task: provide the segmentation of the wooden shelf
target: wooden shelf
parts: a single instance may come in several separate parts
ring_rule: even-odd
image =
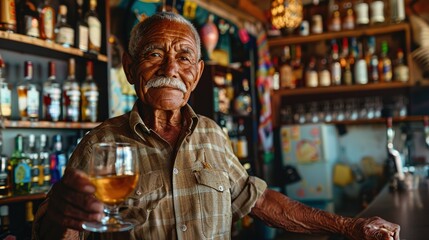
[[[10,41],[26,45],[30,47],[38,47],[48,49],[55,52],[58,52],[81,57],[87,58],[92,60],[96,60],[107,63],[108,59],[106,55],[99,54],[97,55],[85,53],[79,49],[73,48],[68,48],[53,42],[51,42],[36,38],[20,34],[10,32],[0,31],[0,39],[3,40]]]
[[[408,88],[412,86],[410,83],[394,82],[390,82],[386,83],[377,83],[361,85],[337,86],[322,87],[310,88],[284,89],[278,90],[274,90],[271,95],[286,96],[292,96],[313,95],[322,94],[343,93],[352,92],[373,91],[380,90],[393,89]]]
[[[28,201],[41,200],[42,200],[47,197],[47,193],[37,193],[33,194],[23,195],[4,197],[0,197],[0,205],[3,205],[13,203]]]
[[[373,119],[363,119],[355,120],[339,121],[335,121],[329,122],[332,124],[341,125],[356,125],[375,124],[386,124],[386,118],[377,118]],[[423,122],[424,120],[424,116],[408,116],[404,117],[393,117],[392,121],[393,123],[410,122]]]
[[[346,37],[351,37],[370,36],[405,31],[410,31],[410,27],[408,23],[400,23],[398,24],[380,25],[357,29],[345,31],[333,32],[328,32],[320,34],[315,34],[307,36],[291,36],[268,39],[268,43],[270,48],[275,47],[282,47],[288,45],[309,43],[313,42],[322,41],[341,38]]]
[[[90,122],[61,122],[39,121],[23,121],[5,120],[5,124],[4,122],[6,128],[32,128],[53,129],[92,129],[99,125],[101,123],[99,122],[94,123]]]

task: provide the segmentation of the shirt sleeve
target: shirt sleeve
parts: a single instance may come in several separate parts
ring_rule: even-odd
[[[253,176],[249,176],[246,170],[235,155],[229,143],[225,148],[227,160],[229,165],[229,174],[231,187],[232,209],[233,219],[239,219],[250,213],[256,202],[266,189],[267,185],[265,181],[257,177]]]

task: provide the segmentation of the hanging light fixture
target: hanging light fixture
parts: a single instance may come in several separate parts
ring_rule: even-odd
[[[284,29],[282,28],[291,29],[297,28],[300,24],[302,20],[303,16],[303,9],[302,0],[272,0],[271,5],[271,22],[274,27],[278,29]]]

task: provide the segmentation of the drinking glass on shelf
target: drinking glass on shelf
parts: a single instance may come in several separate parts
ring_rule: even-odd
[[[86,230],[96,232],[116,232],[129,230],[135,227],[133,223],[123,220],[119,215],[119,206],[124,202],[127,197],[134,189],[138,181],[139,175],[139,171],[137,155],[137,150],[135,146],[128,143],[108,142],[94,144],[92,157],[89,162],[88,170],[88,174],[92,183],[96,186],[95,196],[105,205],[104,211],[106,216],[99,222],[86,222],[81,226]]]

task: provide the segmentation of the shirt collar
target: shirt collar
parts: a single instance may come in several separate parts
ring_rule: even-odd
[[[130,113],[129,123],[131,127],[135,132],[138,128],[138,126],[141,126],[144,132],[149,133],[150,133],[150,129],[144,122],[141,117],[139,113],[139,110],[141,103],[138,99],[134,105]],[[197,115],[189,104],[184,105],[181,110],[183,115],[183,119],[186,127],[187,125],[188,127],[188,131],[193,132],[197,125],[199,117]]]

